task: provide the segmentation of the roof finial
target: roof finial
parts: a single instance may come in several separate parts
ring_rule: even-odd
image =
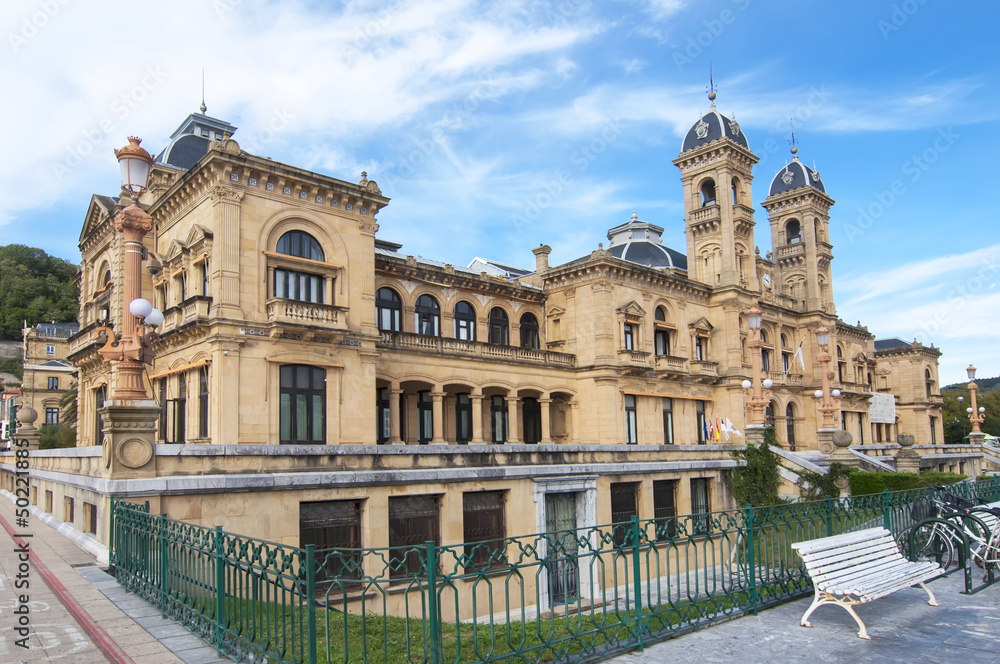
[[[797,159],[797,154],[798,150],[797,143],[794,132],[794,125],[793,118],[790,118],[791,137],[790,144],[792,146],[790,150],[793,156],[793,159]]]
[[[709,100],[713,103],[711,105],[713,109],[715,106],[715,100],[717,96],[714,85],[714,79],[712,66],[712,62],[710,60],[710,86],[708,96]]]
[[[205,101],[205,71],[203,66],[202,73],[202,101],[200,106],[200,110],[203,115],[207,112],[207,107]]]
[[[631,215],[630,221],[638,221],[638,219],[636,211],[633,211]]]

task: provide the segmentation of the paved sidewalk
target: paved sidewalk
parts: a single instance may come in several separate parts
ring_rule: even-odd
[[[811,602],[812,596],[688,634],[647,648],[644,653],[631,653],[610,660],[615,664],[674,664],[678,662],[760,664],[813,664],[817,662],[874,663],[1000,664],[1000,584],[973,595],[963,595],[964,577],[957,573],[929,584],[939,603],[939,607],[928,606],[926,593],[920,588],[908,588],[855,609],[867,626],[871,641],[857,638],[857,625],[844,609],[829,605],[818,608],[810,617],[811,628],[799,627],[799,620]],[[982,573],[976,569],[977,583]]]
[[[161,617],[159,611],[143,600],[127,592],[99,567],[92,556],[34,516],[29,517],[27,527],[19,527],[9,492],[0,495],[0,663],[66,662],[73,664],[134,663],[165,664],[212,664],[229,662],[216,656],[216,651],[179,624]],[[28,593],[28,649],[19,648],[16,641],[24,637],[16,632],[20,616],[14,613],[20,605],[19,594]],[[20,550],[26,545],[31,554],[27,570],[29,589],[16,589],[17,576],[23,569]],[[18,535],[32,535],[28,537],[12,537],[8,528]]]

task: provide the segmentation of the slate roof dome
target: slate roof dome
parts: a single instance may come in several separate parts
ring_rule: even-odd
[[[156,163],[163,164],[184,170],[188,170],[202,157],[208,152],[213,141],[221,141],[235,132],[237,128],[226,121],[204,115],[204,106],[202,113],[191,113],[170,137],[170,144],[156,157]]]
[[[826,194],[825,187],[818,172],[806,166],[796,157],[775,175],[770,186],[769,195],[771,196],[807,186],[811,186]]]
[[[653,268],[673,268],[687,270],[687,261],[685,255],[663,245],[661,236],[664,228],[637,219],[637,215],[634,211],[629,222],[615,227],[608,231],[608,238],[611,242],[609,250],[614,257]]]
[[[744,148],[750,149],[746,136],[735,119],[730,119],[719,113],[713,104],[711,110],[703,116],[690,128],[685,137],[682,146],[682,153],[704,144],[709,143],[725,136]]]

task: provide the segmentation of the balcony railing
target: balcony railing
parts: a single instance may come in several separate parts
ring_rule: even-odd
[[[691,365],[694,372],[699,374],[717,377],[719,375],[718,364],[717,362],[713,362],[700,360],[692,360]]]
[[[685,367],[686,359],[682,357],[668,356],[661,356],[656,356],[656,368],[659,370],[676,371],[681,372],[685,371]]]
[[[641,351],[637,351],[629,349],[620,349],[618,353],[620,360],[636,365],[649,366],[650,362],[650,353]]]
[[[779,371],[771,371],[766,374],[776,385],[799,386],[803,385],[803,375],[794,373],[786,373]]]
[[[782,260],[805,255],[805,245],[800,242],[797,243],[789,244],[777,247],[776,257],[779,261]]]
[[[345,323],[345,316],[346,308],[339,306],[275,298],[267,300],[266,306],[268,321],[274,323],[309,325],[317,325],[327,327],[343,327]]]
[[[410,350],[471,357],[478,357],[488,360],[510,361],[569,367],[575,366],[575,355],[549,351],[450,338],[436,337],[403,332],[382,332],[380,346],[403,350]]]
[[[692,210],[689,215],[689,223],[693,224],[697,224],[720,220],[720,207],[716,204]]]

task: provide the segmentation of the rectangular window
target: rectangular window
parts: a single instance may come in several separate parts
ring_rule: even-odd
[[[696,417],[697,439],[699,444],[705,444],[707,441],[708,435],[705,411],[705,402],[699,400],[695,402],[696,406]]]
[[[45,424],[53,425],[57,425],[59,422],[59,411],[58,407],[53,408],[48,406],[45,410]]]
[[[433,495],[417,495],[419,496],[389,497],[389,518],[390,578],[404,578],[425,575],[423,560],[424,545],[428,540],[439,544],[439,496]]]
[[[623,327],[624,343],[624,348],[627,350],[634,350],[634,330],[631,324],[626,323]]]
[[[670,350],[669,333],[667,330],[657,329],[654,334],[655,354],[658,356],[666,356],[670,355]]]
[[[306,365],[286,365],[281,367],[279,375],[279,428],[280,442],[284,444],[292,443],[321,444],[325,442],[326,370]]]
[[[52,491],[46,490],[45,493],[45,512],[51,514],[53,510],[53,495]]]
[[[388,388],[377,388],[377,444],[384,444],[389,440],[391,433],[391,427],[389,402],[389,392]]]
[[[300,548],[312,543],[316,548],[316,557],[320,564],[318,568],[318,582],[329,581],[336,579],[359,579],[361,575],[361,510],[362,504],[360,500],[338,500],[336,501],[308,502],[300,503]]]
[[[417,404],[418,410],[418,442],[421,444],[428,444],[433,438],[433,398],[429,391],[419,391]]]
[[[663,424],[664,444],[669,445],[674,444],[673,425],[672,398],[662,398],[662,414]]]
[[[158,388],[159,402],[161,409],[159,424],[159,438],[165,442],[167,439],[167,424],[168,418],[167,385],[166,378],[162,378],[159,382]],[[106,399],[106,392],[104,396]]]
[[[782,369],[786,374],[789,373],[790,361],[790,357],[791,357],[789,353],[782,353]]]
[[[653,480],[653,496],[656,539],[662,541],[676,536],[676,493],[678,480]]]
[[[711,510],[709,488],[710,478],[695,478],[690,480],[691,496],[691,512],[694,517],[692,520],[692,532],[697,533],[708,533],[711,529]]]
[[[637,421],[636,398],[632,395],[625,395],[624,399],[625,409],[626,444],[637,444]]]
[[[46,345],[46,355],[54,355],[55,353],[55,349],[54,345],[50,344]]]
[[[937,432],[936,428],[937,424],[937,418],[932,416],[930,418],[930,423],[931,433],[930,437],[932,446],[937,444]]]
[[[174,419],[173,442],[178,443],[184,443],[186,440],[186,410],[187,382],[185,372],[178,373],[177,386],[177,397],[174,401]]]
[[[701,361],[707,360],[707,338],[700,336],[695,336],[695,356],[696,360]]]
[[[207,438],[209,429],[209,414],[208,410],[209,406],[208,367],[203,365],[199,370],[199,438]]]
[[[505,491],[480,491],[463,493],[464,552],[470,563],[466,570],[482,570],[500,567],[506,565],[505,544],[503,540],[506,536],[505,525]]]
[[[505,443],[508,439],[508,417],[507,402],[505,397],[501,395],[491,396],[491,428],[492,442],[497,443]]]
[[[72,525],[75,521],[74,499],[70,497],[64,497],[64,521]]]
[[[612,520],[613,528],[613,540],[616,547],[629,546],[633,543],[630,540],[631,520],[633,516],[638,516],[637,506],[638,498],[638,483],[611,483],[610,488]]]
[[[58,390],[58,377],[48,377],[47,382],[47,389],[52,390]]]
[[[456,394],[456,441],[459,443],[468,443],[472,437],[472,403],[469,393]]]
[[[274,297],[323,304],[324,300],[324,279],[320,276],[279,268],[275,268],[274,273]]]
[[[210,296],[210,277],[209,262],[207,258],[202,265],[202,295],[206,296]]]

